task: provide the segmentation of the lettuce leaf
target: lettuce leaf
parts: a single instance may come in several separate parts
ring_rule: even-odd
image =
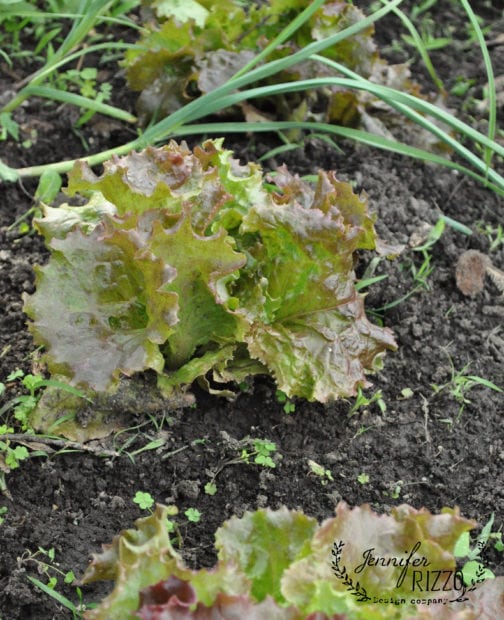
[[[291,566],[282,579],[282,590],[286,598],[300,607],[321,609],[327,613],[342,611],[341,604],[337,597],[328,596],[324,586],[333,571],[342,577],[332,588],[340,592],[351,582],[356,598],[371,603],[374,594],[382,598],[411,598],[413,575],[421,582],[420,577],[425,575],[425,570],[455,571],[454,545],[460,534],[474,527],[475,523],[459,516],[458,510],[444,509],[440,515],[433,515],[425,509],[418,511],[406,505],[393,509],[391,515],[376,515],[367,504],[351,510],[343,501],[336,507],[336,518],[328,519],[322,524],[312,540],[311,553],[307,558]],[[418,559],[415,576],[409,567],[372,565],[367,562],[364,553],[371,549],[370,557],[394,557],[404,562],[413,549],[412,559]],[[332,568],[324,560],[327,556],[327,549],[336,542],[340,541]],[[422,558],[427,558],[428,568],[421,562]]]
[[[277,0],[245,8],[233,0],[205,2],[206,14],[196,19],[188,11],[174,10],[168,14],[156,9],[157,20],[151,20],[145,24],[147,30],[140,39],[138,49],[127,50],[124,63],[129,85],[134,90],[143,91],[138,103],[140,113],[147,117],[157,114],[168,115],[195,96],[209,92],[224,83],[259,52],[309,4],[308,0]],[[342,1],[324,4],[293,36],[288,42],[274,51],[268,60],[273,60],[294,52],[311,42],[320,40],[350,26],[363,18],[363,14],[357,7]],[[337,44],[325,51],[325,55],[366,77],[370,76],[378,56],[372,36],[375,29],[371,26],[352,37]],[[305,108],[305,115],[326,99],[320,92],[317,96],[314,92],[303,95],[290,95],[288,102],[282,97],[277,110],[286,119],[295,119],[297,109]],[[269,78],[278,83],[300,79],[303,75],[313,77],[327,74],[327,69],[317,63],[309,62]],[[261,101],[254,104],[261,108]]]
[[[456,509],[445,508],[439,516],[404,505],[394,509],[390,515],[378,515],[366,505],[352,509],[342,502],[336,507],[336,516],[318,524],[300,511],[263,509],[230,519],[216,532],[217,564],[211,569],[192,570],[187,568],[170,543],[166,529],[165,519],[170,510],[159,505],[154,514],[136,522],[136,529],[124,531],[100,554],[95,555],[83,578],[83,584],[103,578],[115,581],[113,592],[95,609],[86,613],[87,620],[106,620],[140,618],[147,620],[267,619],[279,620],[494,620],[504,613],[504,576],[462,590],[442,591],[445,602],[436,602],[440,594],[428,587],[413,595],[410,582],[414,570],[424,573],[437,570],[453,571],[455,565],[453,549],[457,536],[476,524],[461,517]],[[402,585],[397,585],[402,566],[385,566],[366,561],[366,571],[357,571],[364,561],[362,549],[372,549],[375,557],[403,559],[410,556]],[[387,604],[383,599],[403,597],[404,604]],[[341,545],[342,536],[345,542],[342,552],[335,552]]]
[[[379,368],[379,352],[394,345],[392,334],[369,323],[364,312],[363,297],[356,292],[353,271],[354,252],[358,249],[371,249],[375,247],[373,220],[368,214],[365,201],[353,194],[348,184],[338,182],[333,174],[321,172],[315,191],[283,168],[274,181],[283,192],[274,196],[276,208],[255,205],[243,219],[242,232],[258,234],[261,241],[247,250],[261,268],[258,275],[250,276],[243,294],[246,300],[243,305],[252,329],[245,337],[251,356],[258,359],[273,373],[280,389],[290,396],[299,395],[309,399],[325,402],[338,395],[353,394],[357,384],[366,385],[362,368]]]
[[[169,115],[188,102],[221,86],[260,52],[303,10],[310,4],[309,0],[276,0],[245,6],[237,0],[207,0],[186,5],[181,3],[154,2],[137,48],[126,52],[124,64],[130,88],[141,93],[137,103],[138,113],[143,122]],[[417,146],[439,147],[439,141],[428,132],[409,122],[378,98],[361,90],[327,86],[319,89],[252,99],[218,112],[219,116],[234,119],[241,116],[247,121],[262,120],[319,121],[354,127],[361,126],[378,135],[403,139],[405,134]],[[323,55],[374,82],[420,97],[420,87],[410,80],[408,64],[389,65],[379,57],[373,37],[374,29],[372,25],[323,51]],[[284,43],[271,52],[267,60],[272,61],[291,55],[312,42],[324,39],[362,20],[365,15],[353,3],[340,0],[325,3]],[[282,71],[252,86],[261,86],[297,81],[310,78],[334,76],[334,70],[319,62],[309,60]]]
[[[364,311],[364,296],[356,291],[353,255],[360,249],[383,251],[374,229],[374,217],[369,214],[366,197],[355,195],[349,184],[338,181],[332,172],[321,172],[314,187],[282,168],[265,180],[258,164],[240,165],[217,139],[189,151],[185,143],[150,149],[106,162],[102,176],[96,176],[83,162],[77,163],[69,177],[68,193],[89,199],[86,205],[48,208],[36,223],[52,255],[47,265],[36,268],[36,293],[26,297],[25,306],[34,340],[45,347],[48,370],[82,389],[91,399],[120,391],[123,378],[147,371],[155,372],[167,406],[196,379],[210,392],[233,396],[232,386],[255,374],[272,374],[286,395],[324,402],[355,394],[358,387],[367,384],[366,374],[379,369],[384,351],[396,348],[391,332],[369,322]],[[56,412],[68,413],[63,404],[59,410],[57,397],[48,399]],[[100,402],[101,411],[107,411],[107,402]]]
[[[191,609],[191,603],[195,601],[194,590],[184,582],[180,582],[175,590],[172,578],[167,582],[148,588],[143,592],[142,603],[137,616],[143,620],[265,620],[301,620],[300,614],[296,610],[289,608],[282,608],[269,597],[258,604],[248,596],[242,595],[228,595],[221,593],[217,595],[212,605],[208,607],[199,602]],[[188,590],[190,594],[185,601],[180,599]],[[163,601],[164,590],[167,590],[168,600]],[[144,600],[153,601],[147,605]],[[161,585],[163,591],[158,593]]]
[[[253,513],[247,513],[241,518],[233,517],[216,532],[216,547],[219,552],[218,556],[220,561],[230,563],[235,562],[252,582],[251,593],[256,600],[263,601],[269,593],[276,600],[282,603],[288,602],[281,593],[279,577],[294,562],[306,556],[310,552],[309,542],[315,531],[317,524],[315,519],[308,517],[299,511],[291,511],[284,507],[276,511],[268,510],[259,510]]]
[[[165,361],[159,347],[170,335],[177,320],[178,297],[164,288],[175,277],[175,271],[169,269],[142,244],[132,231],[116,231],[104,220],[87,234],[76,228],[67,233],[64,239],[53,238],[48,245],[53,258],[46,267],[36,269],[38,292],[26,301],[25,312],[36,321],[36,340],[50,349],[51,355],[46,358],[51,373],[69,376],[72,384],[83,385],[97,391],[105,391],[118,382],[120,373],[129,376],[148,367],[162,373]]]

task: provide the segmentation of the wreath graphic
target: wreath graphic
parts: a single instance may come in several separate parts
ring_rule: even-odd
[[[342,551],[345,544],[342,540],[334,541],[331,553],[333,557],[331,564],[332,570],[336,577],[345,585],[347,590],[354,596],[356,597],[357,602],[366,602],[371,600],[371,598],[364,587],[361,587],[359,582],[354,583],[352,578],[349,576],[345,566],[341,565],[340,563]]]
[[[450,603],[460,603],[464,602],[468,600],[466,594],[472,592],[476,589],[477,585],[485,581],[485,569],[483,565],[479,563],[476,573],[476,579],[471,579],[471,587],[467,587],[463,582],[462,588],[457,597],[448,601]]]

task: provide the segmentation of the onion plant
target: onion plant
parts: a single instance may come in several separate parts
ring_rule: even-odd
[[[365,29],[391,12],[397,12],[412,35],[414,27],[399,7],[403,0],[381,0],[382,6],[373,10],[370,15],[333,35],[313,42],[287,57],[267,61],[279,44],[285,43],[323,5],[325,0],[314,0],[256,56],[223,84],[193,100],[161,120],[150,125],[137,138],[118,147],[81,158],[91,165],[99,164],[114,155],[120,155],[152,145],[164,143],[172,137],[203,134],[222,135],[233,132],[279,132],[296,129],[337,136],[454,169],[475,179],[500,195],[504,195],[504,178],[492,165],[492,157],[504,157],[504,148],[496,140],[496,106],[495,83],[492,65],[478,21],[468,1],[460,0],[482,52],[487,75],[489,107],[488,133],[484,134],[443,108],[405,92],[375,83],[342,65],[321,55],[324,51]],[[373,134],[365,130],[312,121],[228,122],[201,122],[206,118],[236,104],[259,96],[270,98],[281,94],[335,86],[369,93],[433,135],[457,155],[456,160],[386,137]],[[134,122],[132,115],[106,104],[87,101],[75,94],[56,92],[43,84],[44,78],[63,64],[89,51],[100,51],[100,45],[113,46],[110,42],[73,51],[109,4],[106,0],[82,0],[94,10],[92,18],[82,14],[49,64],[41,69],[2,111],[10,111],[26,97],[37,95],[90,108],[126,121]],[[256,86],[262,81],[307,60],[323,63],[335,72],[333,76]],[[63,173],[71,169],[76,160],[70,160],[15,169],[0,161],[0,179],[11,181],[26,177],[37,177],[48,171]],[[436,84],[441,85],[425,48],[421,48],[420,37],[412,36],[419,46],[419,53]]]

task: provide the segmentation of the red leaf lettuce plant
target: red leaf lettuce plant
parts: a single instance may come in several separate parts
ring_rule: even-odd
[[[285,167],[265,182],[258,164],[240,165],[217,139],[190,151],[183,142],[110,160],[99,178],[81,161],[71,171],[67,193],[87,197],[85,206],[44,207],[44,217],[35,222],[52,255],[47,265],[36,268],[36,293],[26,298],[25,308],[36,343],[45,345],[48,369],[95,399],[105,393],[123,396],[131,391],[121,379],[149,369],[157,374],[157,385],[164,397],[173,398],[197,379],[211,392],[232,395],[228,385],[258,374],[271,374],[284,394],[323,402],[355,394],[358,387],[366,385],[365,372],[379,370],[384,350],[396,347],[391,332],[366,320],[363,299],[355,287],[354,254],[359,249],[376,249],[378,242],[365,197],[354,195],[350,185],[337,180],[333,172],[320,172],[315,188],[289,173]],[[67,410],[76,398],[66,392],[63,403],[48,402],[46,409]],[[141,390],[142,407],[147,395]]]
[[[87,620],[141,619],[146,620],[340,620],[494,620],[504,613],[504,577],[465,586],[453,578],[456,568],[453,552],[457,539],[476,524],[461,517],[456,509],[444,508],[439,516],[405,505],[393,508],[390,515],[377,515],[366,505],[351,509],[343,502],[336,507],[336,515],[320,524],[300,511],[263,509],[230,519],[216,532],[217,564],[211,569],[189,570],[171,544],[166,525],[166,516],[176,514],[176,508],[159,506],[153,514],[136,522],[137,529],[123,531],[99,554],[95,554],[83,578],[84,583],[100,580],[114,580],[114,590],[97,608],[85,614]],[[399,560],[386,566],[364,560],[363,553],[370,549],[373,557]],[[436,571],[443,571],[443,585],[449,575],[450,583],[441,591],[431,586]],[[406,556],[411,562],[404,569]],[[431,585],[425,587],[430,574]]]
[[[145,120],[167,116],[197,97],[215,90],[237,74],[243,74],[259,54],[310,5],[310,0],[270,0],[264,3],[251,3],[246,8],[235,0],[202,0],[175,5],[154,0],[144,3],[144,32],[137,47],[126,51],[124,63],[129,87],[141,93],[137,106],[141,118]],[[221,117],[240,116],[249,121],[269,120],[330,122],[348,126],[363,125],[372,132],[390,135],[384,124],[394,123],[394,112],[376,97],[362,91],[326,85],[322,88],[271,96],[264,95],[218,112]],[[323,51],[323,57],[344,66],[348,70],[374,82],[418,95],[420,88],[409,80],[410,71],[407,65],[389,65],[380,58],[373,40],[374,26],[369,25],[354,36],[341,41]],[[324,4],[285,42],[268,54],[269,61],[285,58],[302,49],[312,42],[320,41],[363,20],[365,14],[350,2],[335,0]],[[311,58],[254,84],[264,86],[332,76],[335,69]],[[404,128],[404,119],[395,114],[395,126]],[[435,139],[425,132],[422,138],[433,145]]]

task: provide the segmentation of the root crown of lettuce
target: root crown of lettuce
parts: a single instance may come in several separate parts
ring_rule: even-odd
[[[259,165],[240,165],[217,139],[191,150],[174,142],[160,149],[150,148],[107,163],[102,176],[96,176],[83,162],[76,165],[69,177],[68,194],[88,198],[84,206],[47,207],[37,224],[52,255],[47,265],[37,268],[36,292],[26,299],[25,308],[36,343],[44,345],[49,371],[88,393],[116,392],[122,378],[150,369],[158,375],[158,385],[167,397],[199,379],[210,391],[229,393],[229,385],[255,374],[270,374],[289,397],[297,396],[322,402],[355,394],[358,385],[366,385],[365,373],[378,369],[383,351],[396,347],[391,332],[367,321],[362,297],[355,288],[354,253],[360,249],[375,249],[377,240],[365,198],[355,195],[348,184],[339,182],[332,172],[321,172],[315,188],[282,168],[266,183]]]

